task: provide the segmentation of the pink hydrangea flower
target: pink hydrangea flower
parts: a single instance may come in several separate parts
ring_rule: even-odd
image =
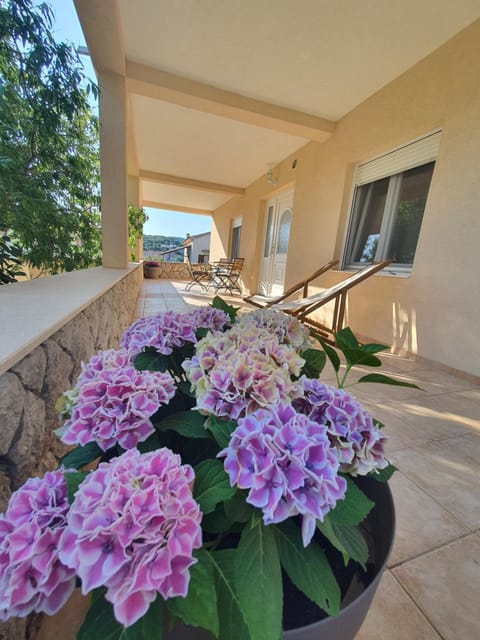
[[[289,400],[300,392],[298,384],[292,381],[292,376],[298,376],[303,365],[304,361],[294,349],[278,342],[276,336],[271,334],[269,330],[252,327],[243,328],[236,325],[226,333],[212,333],[197,343],[194,356],[189,360],[184,361],[182,365],[195,392],[197,403],[195,408],[204,413],[235,420],[262,407],[270,407]]]
[[[75,572],[60,561],[58,553],[59,539],[65,528],[68,507],[66,483],[62,471],[47,472],[44,477],[30,479],[11,496],[5,514],[0,515],[0,620],[4,621],[11,616],[23,617],[32,612],[42,612],[52,615],[61,609],[73,591],[75,584]]]
[[[295,317],[270,309],[256,309],[256,310],[239,316],[236,323],[240,327],[244,329],[250,327],[265,328],[275,335],[280,343],[290,346],[301,352],[303,350],[311,347],[310,333],[307,327],[300,322]]]
[[[172,311],[163,312],[156,315],[141,318],[135,322],[126,330],[121,339],[121,346],[131,354],[137,354],[141,352],[147,347],[152,347],[162,354],[167,355],[171,354],[174,348],[182,346],[186,343],[196,343],[195,331],[200,328],[219,330],[229,323],[229,317],[224,311],[210,307],[202,307],[187,313],[179,313]]]
[[[337,457],[331,448],[325,429],[302,414],[297,413],[291,405],[281,405],[276,408],[261,409],[239,420],[228,446],[217,457],[224,457],[224,467],[229,477],[231,486],[237,485],[241,489],[249,489],[247,502],[262,510],[265,524],[276,523],[298,514],[302,515],[302,535],[304,546],[308,545],[314,533],[317,519],[321,520],[344,496],[346,489],[346,481],[338,475],[339,465]]]
[[[136,370],[130,361],[130,354],[124,350],[109,350],[98,353],[85,365],[74,389],[66,394],[70,404],[70,417],[61,430],[63,443],[84,445],[94,440],[103,451],[117,444],[126,449],[134,447],[154,432],[150,418],[159,408],[161,404],[167,404],[175,394],[175,382],[169,373]]]
[[[322,383],[318,380],[302,377],[303,394],[292,402],[294,407],[317,423],[325,426],[332,446],[335,450],[341,465],[341,471],[355,475],[365,475],[377,469],[384,469],[389,463],[384,454],[384,448],[386,437],[374,422],[372,417],[354,397],[342,390]]]
[[[196,562],[192,555],[193,549],[201,547],[202,541],[200,523],[202,516],[198,505],[193,499],[190,487],[194,479],[193,469],[189,465],[181,466],[179,456],[164,448],[142,455],[134,448],[107,463],[103,463],[81,483],[68,515],[68,525],[60,541],[60,557],[65,564],[75,570],[82,581],[82,590],[84,594],[100,586],[107,587],[106,599],[112,603],[116,619],[127,628],[143,616],[159,592],[164,599],[187,595],[189,580],[189,567]]]

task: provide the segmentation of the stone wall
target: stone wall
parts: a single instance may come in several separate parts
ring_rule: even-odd
[[[54,406],[56,401],[67,389],[71,388],[79,373],[81,362],[86,360],[98,350],[118,347],[119,339],[125,328],[131,323],[142,278],[142,269],[135,269],[49,338],[0,377],[0,512],[4,511],[11,491],[17,488],[30,476],[39,475],[58,466],[58,460],[67,451],[52,431],[60,425]],[[28,626],[24,620],[13,619],[5,624],[0,624],[0,639],[18,640],[34,635],[30,618]]]

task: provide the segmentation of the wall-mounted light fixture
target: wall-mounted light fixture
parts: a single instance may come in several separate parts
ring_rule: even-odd
[[[266,174],[267,183],[270,185],[275,186],[277,185],[277,181],[273,174],[273,169],[274,163],[270,164]]]

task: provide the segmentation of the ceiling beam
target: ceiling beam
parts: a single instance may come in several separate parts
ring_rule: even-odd
[[[139,170],[139,177],[145,180],[162,184],[166,184],[204,191],[238,195],[244,195],[245,189],[233,186],[203,181],[177,176],[150,171],[144,170]]]
[[[321,142],[331,137],[335,129],[335,122],[320,117],[261,101],[195,81],[147,66],[126,60],[127,90],[136,94],[168,102],[246,123]]]
[[[214,211],[205,209],[175,205],[170,204],[166,203],[161,203],[154,201],[147,200],[143,200],[142,206],[150,208],[155,208],[170,211],[186,213],[192,213],[196,214],[213,216]]]

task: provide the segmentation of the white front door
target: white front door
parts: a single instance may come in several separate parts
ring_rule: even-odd
[[[258,290],[262,295],[269,296],[281,295],[284,289],[285,271],[291,222],[293,201],[293,191],[288,191],[266,202],[266,208],[263,251],[261,261],[260,278]]]

